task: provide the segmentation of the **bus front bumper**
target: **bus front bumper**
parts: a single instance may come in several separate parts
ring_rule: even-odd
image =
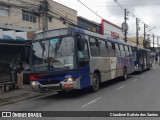
[[[58,90],[56,91],[61,90],[67,90],[80,89],[80,80],[78,79],[75,81],[69,82],[65,82],[63,81],[57,84],[51,84],[43,85],[41,84],[37,81],[31,81],[31,85],[33,90]]]

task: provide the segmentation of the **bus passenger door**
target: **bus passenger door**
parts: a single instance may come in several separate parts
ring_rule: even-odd
[[[80,86],[81,90],[83,88],[85,88],[91,85],[90,80],[90,74],[89,59],[89,51],[88,47],[87,40],[86,40],[84,35],[79,35],[79,38],[77,38],[77,48],[78,58],[79,72],[81,77],[80,80]]]

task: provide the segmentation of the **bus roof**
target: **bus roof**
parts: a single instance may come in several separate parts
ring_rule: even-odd
[[[62,36],[73,35],[75,33],[79,33],[89,35],[93,37],[99,38],[104,40],[109,41],[116,43],[125,45],[129,46],[133,46],[127,43],[122,41],[123,40],[118,39],[114,39],[110,37],[107,37],[103,35],[96,33],[86,30],[84,30],[84,29],[72,26],[69,26],[69,28],[63,28],[50,30],[42,32],[36,34],[35,33],[34,40],[39,40],[50,39],[55,37]]]
[[[41,40],[48,39],[60,36],[71,35],[72,34],[72,30],[67,28],[62,28],[60,29],[55,29],[42,32],[35,34],[34,39],[35,40]]]
[[[110,37],[107,37],[103,35],[96,33],[86,30],[80,28],[74,27],[70,27],[73,29],[74,29],[75,32],[88,35],[99,38],[109,41],[111,41],[115,43],[121,44],[129,46],[133,46],[119,39],[115,39]]]
[[[144,48],[137,46],[135,46],[133,47],[139,50],[152,51],[150,49]]]

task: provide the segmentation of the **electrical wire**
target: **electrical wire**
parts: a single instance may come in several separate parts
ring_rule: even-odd
[[[103,17],[102,17],[91,9],[89,7],[79,0],[76,0],[80,3],[93,13],[99,17],[103,19]]]

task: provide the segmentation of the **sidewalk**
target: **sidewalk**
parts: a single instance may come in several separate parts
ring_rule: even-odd
[[[23,101],[24,100],[29,99],[40,96],[48,94],[48,93],[33,92],[31,87],[30,84],[25,84],[23,89],[16,89],[11,91],[0,93],[0,106],[9,104],[14,103],[19,101]]]

